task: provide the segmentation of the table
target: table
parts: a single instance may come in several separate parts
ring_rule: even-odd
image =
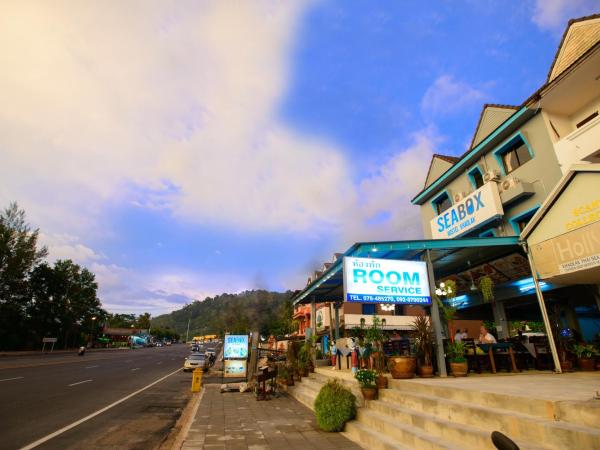
[[[489,357],[492,370],[492,374],[497,372],[494,354],[496,350],[508,350],[508,354],[510,358],[513,373],[518,371],[516,366],[513,349],[511,343],[494,343],[492,344],[477,344],[477,346],[487,353]]]

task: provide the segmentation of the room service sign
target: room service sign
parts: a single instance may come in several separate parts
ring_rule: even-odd
[[[343,257],[344,300],[350,302],[374,303],[421,304],[430,304],[431,302],[426,264],[420,261],[390,260],[366,258]]]
[[[445,239],[458,237],[474,229],[482,226],[503,215],[503,209],[496,182],[488,182],[480,188],[475,191],[453,206],[432,219],[430,223],[433,239]]]

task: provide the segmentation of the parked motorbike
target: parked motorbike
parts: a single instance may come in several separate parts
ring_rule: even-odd
[[[84,356],[86,350],[85,346],[81,346],[78,351],[78,356]]]

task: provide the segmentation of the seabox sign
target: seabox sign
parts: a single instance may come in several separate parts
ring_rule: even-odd
[[[431,220],[430,224],[433,239],[442,239],[455,238],[484,225],[495,219],[502,217],[503,213],[502,203],[498,191],[496,182],[489,182]]]
[[[392,260],[365,258],[344,257],[343,264],[344,298],[347,302],[376,303],[421,304],[430,304],[431,302],[426,264],[420,261]]]

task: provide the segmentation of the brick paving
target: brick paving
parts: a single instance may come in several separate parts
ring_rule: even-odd
[[[204,395],[189,432],[181,449],[225,450],[334,449],[344,448],[348,450],[361,449],[358,445],[349,440],[339,433],[327,433],[318,429],[312,411],[286,394],[266,401],[257,401],[252,393],[242,393],[236,392],[220,393],[218,385],[206,385]]]

